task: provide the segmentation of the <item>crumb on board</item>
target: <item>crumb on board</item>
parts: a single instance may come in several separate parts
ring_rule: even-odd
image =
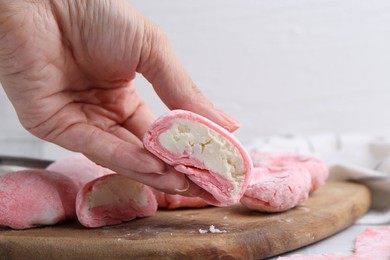
[[[199,229],[199,233],[202,234],[204,234],[208,232],[208,230]]]
[[[224,230],[220,230],[214,227],[216,226],[212,225],[211,225],[208,230],[206,229],[199,229],[199,233],[201,234],[205,234],[209,232],[212,233],[225,233],[228,231]]]

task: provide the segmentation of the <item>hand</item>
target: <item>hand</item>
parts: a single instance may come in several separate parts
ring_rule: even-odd
[[[1,3],[0,10],[0,80],[19,117],[21,124],[30,132],[40,138],[57,144],[67,149],[83,153],[94,161],[117,172],[166,192],[197,195],[201,192],[200,188],[187,180],[183,174],[177,172],[144,149],[141,140],[145,132],[155,118],[137,93],[133,83],[136,73],[140,73],[150,82],[161,99],[171,109],[186,109],[207,117],[230,131],[238,128],[237,122],[215,108],[201,93],[190,78],[171,50],[166,35],[154,24],[131,8],[126,1],[92,0],[77,1],[65,0],[42,1],[8,0]]]

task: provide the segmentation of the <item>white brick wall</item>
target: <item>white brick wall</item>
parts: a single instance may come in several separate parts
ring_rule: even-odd
[[[217,106],[229,112],[241,121],[243,126],[236,135],[245,142],[258,135],[266,135],[290,133],[310,134],[328,132],[389,132],[390,125],[387,121],[387,113],[390,109],[390,47],[390,2],[384,0],[374,1],[352,0],[321,0],[317,1],[301,0],[235,1],[231,0],[217,1],[181,1],[177,0],[159,1],[130,1],[134,6],[163,27],[171,38],[172,46],[201,89],[212,99]],[[145,83],[141,82],[139,88],[158,115],[162,109]]]

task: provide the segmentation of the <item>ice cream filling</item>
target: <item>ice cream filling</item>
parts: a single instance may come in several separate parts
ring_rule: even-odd
[[[178,155],[182,158],[188,158],[200,162],[204,168],[211,172],[219,174],[226,179],[232,182],[234,187],[231,193],[235,193],[244,180],[244,174],[246,170],[243,158],[238,149],[228,140],[220,134],[204,125],[188,120],[180,118],[172,120],[170,128],[159,135],[159,141],[160,145],[172,154]]]
[[[119,175],[116,175],[110,178],[106,178],[95,184],[90,191],[87,196],[87,207],[90,208],[106,205],[119,205],[124,204],[131,200],[135,201],[138,205],[143,206],[147,205],[148,201],[144,191],[144,185],[140,183],[135,182],[123,176]]]

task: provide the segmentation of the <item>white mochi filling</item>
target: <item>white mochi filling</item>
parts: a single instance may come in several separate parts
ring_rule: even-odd
[[[195,159],[203,163],[206,169],[221,175],[232,183],[234,188],[231,192],[236,193],[244,180],[244,174],[246,170],[244,161],[239,151],[231,142],[215,131],[202,124],[185,119],[174,119],[171,123],[171,127],[159,135],[159,141],[162,147],[174,154],[181,154],[182,158],[189,157],[187,158]]]
[[[130,179],[120,175],[116,175],[104,179],[98,182],[93,186],[91,190],[86,196],[86,206],[89,208],[106,205],[119,205],[131,199],[135,201],[138,205],[145,206],[147,205],[148,201],[144,191],[144,185],[140,183],[130,180]]]

